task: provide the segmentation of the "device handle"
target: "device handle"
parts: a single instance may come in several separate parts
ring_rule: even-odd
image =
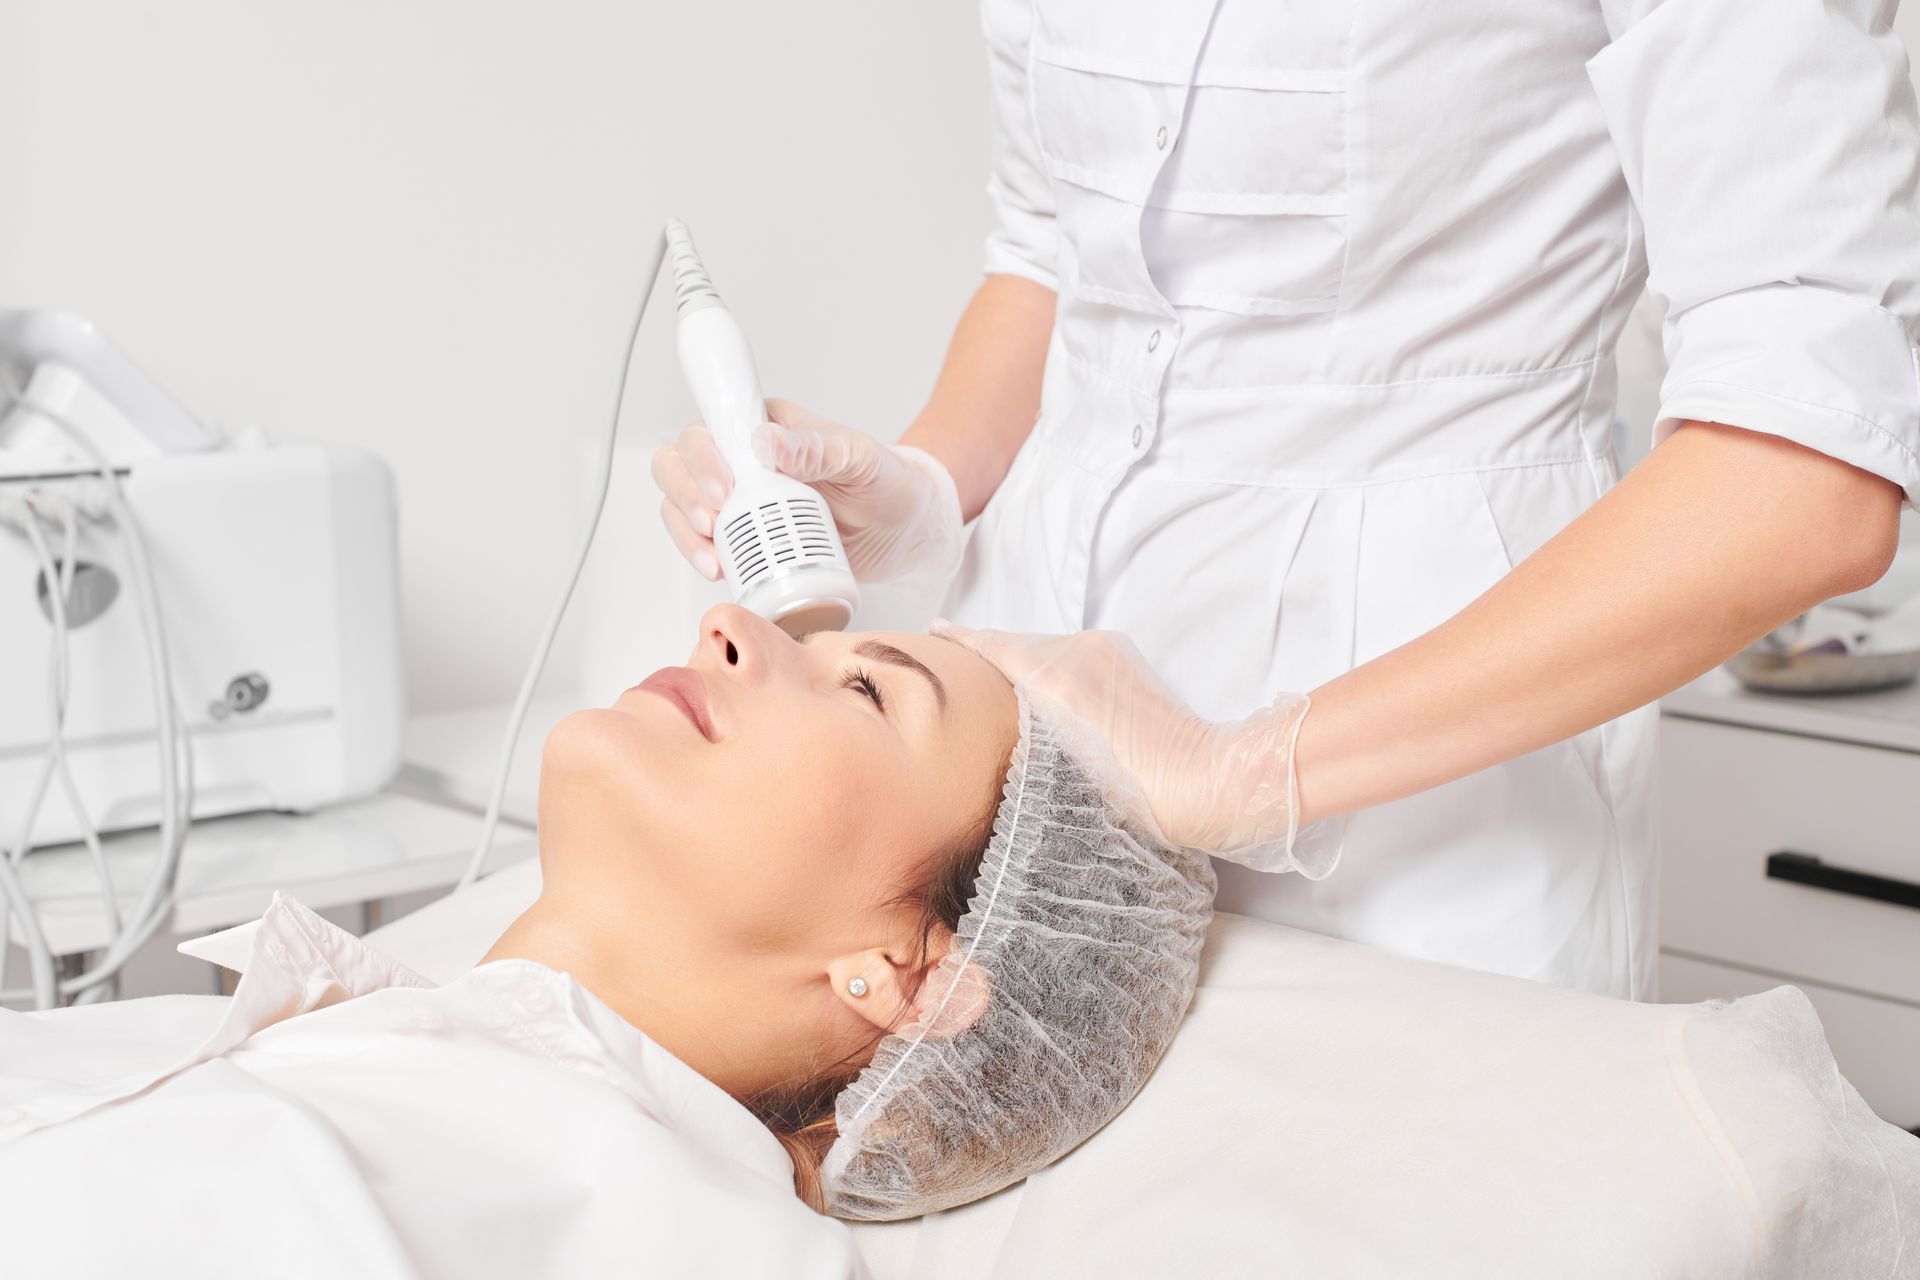
[[[698,409],[737,480],[743,473],[768,471],[753,455],[752,436],[767,421],[764,397],[760,390],[752,355],[742,327],[723,306],[710,306],[684,314],[680,319],[677,345],[682,368]]]

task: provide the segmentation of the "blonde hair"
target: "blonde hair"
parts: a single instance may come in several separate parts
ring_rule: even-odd
[[[830,1111],[826,1115],[808,1124],[793,1128],[784,1128],[770,1121],[768,1127],[784,1148],[793,1166],[793,1178],[796,1195],[810,1208],[821,1214],[826,1214],[825,1190],[822,1175],[822,1166],[828,1152],[838,1137],[838,1117]]]

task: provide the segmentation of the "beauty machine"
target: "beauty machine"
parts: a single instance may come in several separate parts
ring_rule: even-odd
[[[378,791],[398,768],[404,719],[394,490],[389,470],[373,454],[330,446],[274,442],[254,431],[225,436],[184,410],[85,319],[55,310],[0,310],[0,999],[50,1004],[106,997],[119,968],[170,916],[175,875],[192,821],[260,809],[309,810]],[[62,976],[18,867],[32,848],[82,842],[94,867],[112,945]],[[157,826],[158,849],[129,910],[107,862],[103,833]],[[6,939],[14,929],[31,962],[32,989],[6,986]]]

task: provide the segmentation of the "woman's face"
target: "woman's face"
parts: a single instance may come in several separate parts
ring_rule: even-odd
[[[990,819],[1017,731],[1017,705],[1008,682],[987,662],[952,641],[909,633],[817,633],[801,643],[741,607],[727,605],[708,611],[687,667],[658,671],[605,708],[577,712],[558,725],[546,743],[540,795],[542,846],[549,883],[589,874],[611,910],[640,915],[633,925],[687,933],[757,956],[806,956],[871,946],[907,909],[898,900],[945,853]]]

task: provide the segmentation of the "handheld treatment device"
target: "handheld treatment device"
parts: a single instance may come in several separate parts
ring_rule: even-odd
[[[678,351],[684,374],[700,412],[733,474],[734,489],[715,520],[714,540],[721,568],[735,602],[775,623],[797,638],[816,631],[845,629],[859,602],[858,590],[828,506],[811,488],[762,464],[753,454],[752,437],[768,419],[751,352],[741,327],[720,300],[682,222],[673,219],[666,226],[678,314]]]

